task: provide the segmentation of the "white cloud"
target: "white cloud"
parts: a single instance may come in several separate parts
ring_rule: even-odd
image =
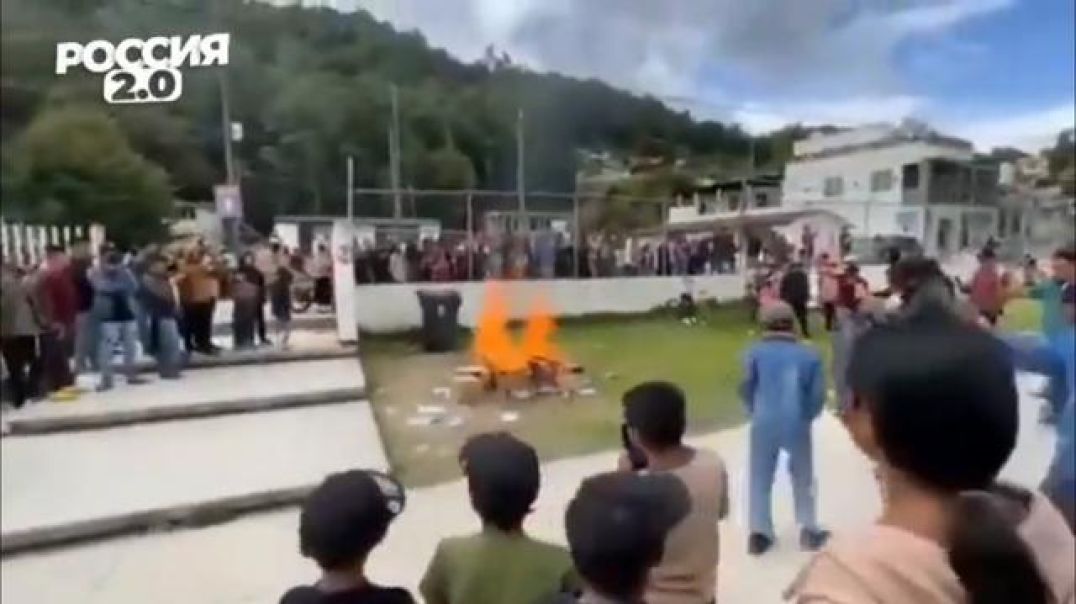
[[[490,43],[531,67],[585,77],[596,77],[618,85],[659,95],[696,95],[721,75],[735,74],[769,90],[771,95],[794,94],[808,97],[900,94],[901,85],[891,63],[896,47],[910,36],[939,32],[962,21],[1007,7],[1013,0],[911,0],[901,3],[884,0],[609,0],[354,0],[373,13],[404,28],[421,30],[434,45],[441,46],[465,60],[475,60]]]
[[[1007,8],[1013,4],[1015,0],[952,0],[950,1],[934,1],[924,5],[908,8],[891,16],[890,21],[896,30],[908,32],[927,32],[943,30],[953,26],[967,19]]]
[[[354,3],[403,29],[418,29],[434,44],[467,61],[480,59],[489,44],[530,68],[603,79],[617,86],[663,98],[702,117],[736,120],[751,132],[766,132],[790,123],[853,125],[919,116],[940,128],[972,139],[982,148],[1003,143],[1035,148],[1072,122],[1072,104],[994,120],[940,120],[942,107],[932,107],[929,99],[911,95],[893,60],[898,48],[912,39],[931,58],[947,48],[951,55],[962,42],[943,35],[964,22],[1010,8],[1015,0],[685,0],[337,0]],[[983,58],[974,46],[959,49],[957,64],[964,71]],[[941,69],[920,55],[925,69]]]
[[[947,123],[943,122],[938,124],[940,128],[974,142],[977,149],[984,151],[1001,146],[1012,146],[1028,152],[1035,152],[1053,145],[1059,131],[1076,126],[1076,98],[1064,103],[1024,113],[994,118],[983,118],[967,121],[955,120]]]

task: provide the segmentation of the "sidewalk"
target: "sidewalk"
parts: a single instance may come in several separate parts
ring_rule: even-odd
[[[4,551],[58,540],[107,533],[133,525],[145,527],[187,519],[207,511],[205,506],[232,499],[228,507],[252,508],[300,500],[308,488],[317,484],[327,473],[357,467],[387,468],[387,464],[371,410],[365,401],[340,404],[52,435],[4,439],[0,446],[0,461],[3,502],[0,518]]]
[[[316,578],[316,565],[299,557],[297,539],[298,512],[294,509],[263,514],[208,528],[118,539],[49,552],[4,558],[1,599],[12,602],[110,604],[152,601],[159,604],[219,603],[228,604],[276,602],[287,587]],[[747,604],[779,602],[781,593],[808,557],[796,549],[796,530],[792,523],[791,496],[785,471],[780,469],[773,499],[779,541],[775,552],[757,560],[745,554],[745,481],[746,429],[742,427],[700,437],[694,442],[720,451],[728,464],[732,485],[732,516],[723,524],[718,603]],[[478,529],[463,482],[410,491],[407,509],[371,560],[371,577],[382,584],[401,584],[414,590],[440,538]],[[839,535],[866,526],[878,510],[877,488],[867,461],[856,451],[839,422],[827,415],[816,425],[815,436],[821,519]],[[527,529],[540,538],[564,542],[562,523],[565,506],[583,477],[615,467],[615,451],[544,465],[542,492]],[[1025,394],[1036,380],[1020,380],[1023,399],[1020,443],[1004,475],[1024,485],[1037,486],[1052,453],[1053,431],[1036,423],[1039,401]]]
[[[147,385],[130,386],[117,376],[115,389],[104,393],[88,392],[71,402],[45,402],[31,405],[4,415],[14,434],[88,428],[187,417],[195,417],[246,410],[361,399],[365,392],[365,375],[356,357],[330,360],[298,361],[279,364],[213,368],[186,372],[180,380],[169,381],[150,376]]]

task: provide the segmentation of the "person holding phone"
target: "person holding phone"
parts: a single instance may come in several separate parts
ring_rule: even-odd
[[[690,447],[683,443],[686,427],[686,399],[680,387],[666,382],[647,382],[631,388],[623,397],[626,450],[619,469],[640,474],[673,476],[685,485],[689,496],[690,508],[686,516],[673,527],[667,537],[660,563],[651,570],[647,583],[645,601],[649,604],[692,604],[714,602],[719,552],[719,522],[728,515],[728,478],[724,461],[716,452]]]

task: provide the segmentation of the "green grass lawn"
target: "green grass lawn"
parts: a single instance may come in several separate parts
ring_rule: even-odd
[[[458,354],[424,354],[410,338],[364,338],[361,349],[375,411],[394,471],[408,486],[427,485],[458,476],[456,453],[461,443],[471,434],[492,430],[510,430],[534,445],[545,460],[619,447],[620,398],[624,391],[642,381],[660,379],[681,385],[688,397],[690,430],[695,434],[740,423],[744,417],[737,394],[743,352],[757,336],[757,327],[749,322],[746,310],[740,304],[701,309],[701,325],[687,327],[665,312],[633,317],[593,318],[562,322],[556,340],[571,360],[582,365],[598,390],[596,396],[571,399],[539,398],[523,402],[505,400],[473,408],[433,400],[432,389],[449,385],[454,367],[470,364],[468,340]],[[432,403],[445,404],[450,414],[463,419],[462,425],[413,426],[407,421],[415,415],[417,406]],[[1032,301],[1020,300],[1009,306],[1004,328],[1018,330],[1037,329],[1039,308]],[[814,341],[829,363],[829,337],[821,328],[820,317],[815,316]],[[505,423],[500,415],[506,410],[520,414],[517,421]]]

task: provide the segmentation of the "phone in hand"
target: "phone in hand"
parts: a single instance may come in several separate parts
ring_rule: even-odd
[[[627,424],[622,424],[621,429],[621,435],[622,445],[626,454],[632,470],[637,471],[647,468],[647,460],[645,454],[631,442],[629,435],[629,429]]]

